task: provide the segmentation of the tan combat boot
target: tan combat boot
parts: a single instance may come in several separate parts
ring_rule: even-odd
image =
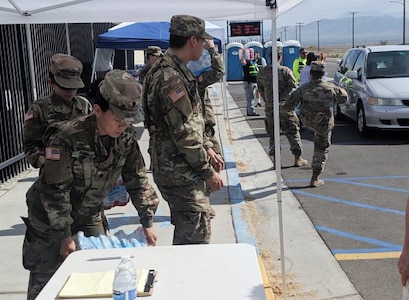
[[[313,170],[313,174],[310,183],[310,187],[317,187],[322,186],[324,185],[324,181],[319,178],[321,171]]]
[[[306,166],[308,165],[308,161],[305,159],[301,157],[301,155],[299,156],[295,156],[295,160],[294,165],[296,167],[301,167]]]

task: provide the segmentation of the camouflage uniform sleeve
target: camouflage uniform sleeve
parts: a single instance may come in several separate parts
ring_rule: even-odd
[[[203,111],[201,103],[191,103],[202,100],[197,95],[197,99],[189,99],[194,96],[189,94],[192,92],[187,91],[182,78],[177,74],[166,74],[163,86],[162,93],[165,116],[164,116],[168,131],[174,144],[190,166],[205,179],[209,178],[214,175],[215,171],[209,162],[204,145],[205,141],[211,143],[208,138],[204,136],[203,117]]]
[[[280,101],[286,101],[293,89],[297,87],[296,82],[296,80],[291,69],[287,68],[286,67],[285,76],[284,74],[285,80],[285,87],[283,90],[283,95],[279,95],[283,98],[280,99]]]
[[[264,69],[263,67],[260,71],[258,76],[257,77],[257,85],[259,93],[263,100],[265,100],[265,94],[264,96],[265,91],[264,82],[265,81],[264,74]]]
[[[298,88],[285,100],[285,104],[280,108],[284,111],[291,111],[295,109],[299,102],[302,98],[302,92],[300,88]]]
[[[43,136],[45,129],[43,114],[39,105],[33,104],[25,115],[23,133],[24,131],[24,138],[23,147],[25,155],[30,164],[35,168],[39,168],[43,165],[45,161],[45,157],[44,150],[45,146],[43,143]]]
[[[336,95],[336,103],[341,104],[346,102],[348,97],[346,90],[340,87],[334,85],[334,87]]]
[[[203,89],[219,80],[223,77],[225,71],[222,57],[216,50],[216,48],[209,48],[209,53],[211,57],[211,70],[206,71],[199,75],[198,80],[198,88],[199,90]]]
[[[142,68],[140,72],[139,73],[139,81],[142,85],[146,75],[150,68],[150,65],[149,64],[145,64]]]
[[[126,159],[125,165],[122,170],[122,177],[127,189],[127,190],[131,197],[133,205],[137,209],[141,224],[145,228],[153,227],[153,218],[159,203],[159,199],[154,188],[149,183],[148,176],[147,178],[145,163],[136,139]]]
[[[70,226],[73,222],[70,214],[72,209],[70,198],[71,190],[73,179],[71,157],[71,149],[65,141],[69,140],[69,138],[61,134],[58,130],[50,139],[46,151],[46,158],[43,169],[43,175],[41,178],[41,183],[40,196],[45,210],[47,214],[50,226],[53,229],[61,232],[64,238],[72,235]]]
[[[88,99],[82,96],[76,96],[79,100],[80,101],[82,106],[83,106],[83,114],[88,114],[92,113],[92,105]]]

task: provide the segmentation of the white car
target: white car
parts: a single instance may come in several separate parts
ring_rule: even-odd
[[[409,130],[409,45],[381,45],[377,46],[360,46],[348,50],[344,55],[334,75],[334,83],[346,89],[348,93],[348,98],[347,102],[339,105],[335,112],[337,118],[344,115],[356,121],[358,133],[364,137],[371,135],[374,129],[385,130]]]

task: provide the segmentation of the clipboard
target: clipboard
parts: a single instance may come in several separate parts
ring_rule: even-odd
[[[77,272],[72,273],[61,289],[57,296],[57,299],[76,298],[112,298],[112,286],[115,271],[107,271],[105,272],[77,273]],[[152,296],[154,284],[157,281],[157,271],[152,269],[141,269],[137,271],[137,297],[143,297]]]

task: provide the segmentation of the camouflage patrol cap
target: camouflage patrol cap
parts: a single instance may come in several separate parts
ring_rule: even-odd
[[[147,55],[158,56],[162,56],[163,54],[161,48],[157,46],[149,46],[147,50]]]
[[[109,107],[113,112],[116,118],[129,124],[136,123],[139,115],[139,109],[138,105],[141,101],[141,86],[132,75],[122,70],[115,69],[110,71],[105,75],[104,80],[100,83],[99,90],[104,99],[109,103]]]
[[[311,62],[311,69],[309,70],[313,71],[324,72],[325,70],[325,64],[322,62],[318,61],[315,61]]]
[[[64,88],[70,88],[74,89],[83,88],[84,84],[81,78],[81,74],[83,69],[82,63],[76,58],[72,56],[65,54],[59,54],[52,55],[51,61],[50,72],[54,75],[54,79],[56,83],[60,86]]]
[[[205,22],[201,19],[193,16],[187,15],[176,15],[172,16],[169,30],[170,34],[185,37],[189,37],[193,36],[206,39],[213,39],[212,36],[205,32]]]

